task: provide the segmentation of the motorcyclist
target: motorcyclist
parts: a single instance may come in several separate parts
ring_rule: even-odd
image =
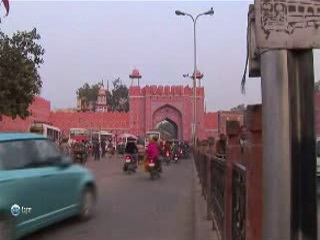
[[[171,146],[169,141],[166,141],[164,145],[164,151],[165,155],[167,151],[168,153],[168,151],[171,152]]]
[[[179,145],[177,143],[173,143],[172,148],[172,155],[177,154],[181,153],[179,151]]]
[[[81,156],[80,159],[79,159],[81,163],[84,163],[86,160],[86,150],[83,142],[77,141],[78,142],[74,143],[72,149],[75,162],[78,154],[79,155]]]
[[[137,166],[137,157],[138,149],[134,139],[130,139],[129,137],[127,144],[126,145],[125,152],[126,154],[130,154],[131,155],[136,166]]]
[[[161,160],[160,162],[159,157],[159,146],[157,142],[158,142],[158,138],[157,136],[153,136],[150,140],[148,145],[147,148],[147,158],[150,158],[154,160],[156,165],[159,169],[160,172],[162,172]]]

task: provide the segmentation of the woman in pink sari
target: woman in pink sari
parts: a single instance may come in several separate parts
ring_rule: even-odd
[[[153,159],[158,167],[159,167],[160,171],[161,172],[162,172],[161,163],[160,159],[159,161],[159,156],[160,152],[159,151],[158,138],[155,136],[153,136],[151,140],[149,142],[146,153],[147,153],[146,164],[148,164],[148,159]]]

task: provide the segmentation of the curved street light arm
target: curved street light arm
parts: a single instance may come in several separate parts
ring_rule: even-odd
[[[194,17],[190,14],[186,13],[185,15],[190,17],[195,24],[195,20]]]
[[[205,13],[207,12],[199,14],[196,16],[194,23],[195,22],[196,22],[200,16],[207,14]]]

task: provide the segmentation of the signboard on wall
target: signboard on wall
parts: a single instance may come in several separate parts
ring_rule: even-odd
[[[299,49],[320,48],[320,0],[255,0],[256,33],[257,42],[258,48],[289,49]]]

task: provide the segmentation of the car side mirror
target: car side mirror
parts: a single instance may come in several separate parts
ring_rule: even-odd
[[[64,168],[71,166],[69,165],[72,165],[72,161],[73,162],[70,156],[63,155],[61,158],[60,165],[63,169]]]

